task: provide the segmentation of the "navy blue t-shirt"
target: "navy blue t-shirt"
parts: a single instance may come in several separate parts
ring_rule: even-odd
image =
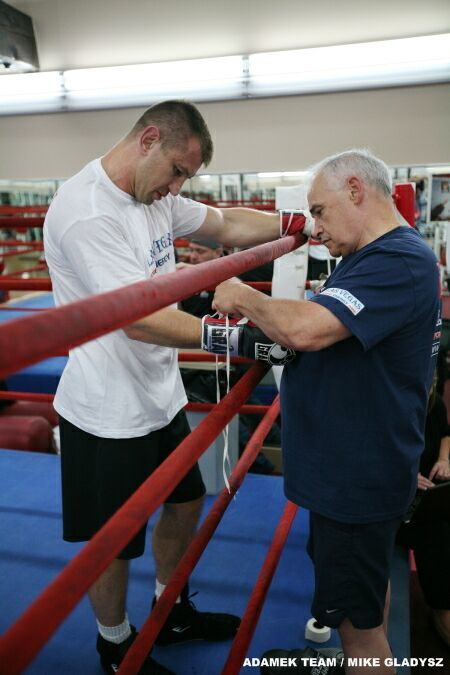
[[[424,428],[428,395],[439,344],[440,322],[439,274],[435,256],[416,231],[408,227],[398,227],[343,259],[329,278],[321,292],[310,300],[328,308],[351,332],[352,336],[318,352],[298,352],[296,359],[284,368],[281,390],[282,412],[282,437],[285,489],[288,499],[315,512],[338,521],[360,523],[387,520],[404,514],[415,493],[419,460],[424,447]]]

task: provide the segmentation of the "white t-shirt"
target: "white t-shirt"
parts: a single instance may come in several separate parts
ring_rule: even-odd
[[[199,228],[206,216],[206,206],[191,200],[170,195],[148,206],[141,204],[114,184],[103,169],[100,159],[96,159],[59,188],[47,213],[44,229],[45,253],[53,285],[53,291],[56,305],[64,304],[150,278],[155,274],[164,274],[175,270],[173,238],[190,235]],[[166,426],[187,402],[177,363],[177,349],[153,345],[129,339],[123,330],[118,330],[71,350],[53,405],[62,416],[81,429],[100,437],[119,438],[137,437]]]

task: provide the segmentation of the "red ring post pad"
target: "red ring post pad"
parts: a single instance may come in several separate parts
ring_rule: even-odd
[[[394,193],[393,195],[394,201],[398,210],[411,227],[415,227],[415,188],[413,183],[399,183],[394,186]]]
[[[94,582],[144,524],[144,523],[173,490],[177,484],[239,410],[256,385],[267,371],[266,364],[259,362],[253,365],[214,409],[172,453],[95,535],[6,632],[0,639],[0,675],[19,675],[25,669]]]
[[[5,323],[0,328],[0,379],[27,366],[47,358],[64,349],[69,349],[107,333],[121,328],[147,315],[190,296],[210,286],[270,261],[295,249],[303,243],[303,236],[290,236],[221,258],[168,274],[162,275],[56,308]]]
[[[241,457],[229,479],[230,493],[225,487],[221,491],[171,577],[151,614],[140,629],[139,634],[128,651],[118,670],[119,675],[133,675],[138,672],[176,600],[192,571],[196,565],[220,522],[225,511],[233,497],[241,485],[250,467],[258,454],[263,442],[280,412],[279,394],[252,435]]]
[[[241,669],[255,630],[268,591],[275,572],[298,508],[294,503],[288,501],[279,522],[263,565],[251,595],[237,633],[235,637],[225,665],[221,675],[237,675]]]

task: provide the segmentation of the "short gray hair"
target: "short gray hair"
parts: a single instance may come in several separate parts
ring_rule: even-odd
[[[342,189],[347,178],[354,176],[361,178],[363,182],[375,188],[385,196],[390,196],[392,191],[392,178],[388,167],[382,160],[375,156],[369,151],[365,149],[352,149],[328,157],[312,167],[311,172],[311,181],[321,173],[325,176],[336,190]]]

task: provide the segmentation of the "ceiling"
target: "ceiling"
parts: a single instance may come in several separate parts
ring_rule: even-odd
[[[175,0],[164,2],[152,0],[38,0],[7,0],[9,4],[30,15],[34,23],[41,70],[49,70],[138,63],[298,48],[450,32],[450,0],[317,0],[313,3],[302,0],[211,0],[207,2]]]

